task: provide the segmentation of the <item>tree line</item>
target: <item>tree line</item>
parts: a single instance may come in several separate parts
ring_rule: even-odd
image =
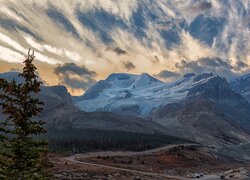
[[[60,153],[71,154],[88,152],[95,151],[104,151],[121,150],[138,151],[142,151],[159,147],[163,146],[167,144],[172,144],[185,143],[188,141],[183,139],[166,135],[160,134],[148,134],[136,133],[120,131],[100,130],[94,129],[87,129],[83,131],[82,129],[71,128],[63,129],[49,129],[48,133],[49,145],[49,151],[56,153]]]

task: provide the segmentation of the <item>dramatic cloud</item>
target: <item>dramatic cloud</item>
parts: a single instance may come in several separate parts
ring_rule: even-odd
[[[239,62],[236,62],[236,67],[234,67],[234,70],[237,71],[244,71],[248,70],[249,66],[249,65],[241,61],[237,61]]]
[[[57,67],[54,69],[54,73],[58,76],[60,83],[61,84],[65,85],[69,88],[73,90],[76,89],[81,89],[85,91],[86,90],[97,81],[94,78],[97,76],[96,72],[88,70],[85,66],[79,66],[73,63],[66,63],[63,65],[61,65]]]
[[[5,65],[4,70],[21,64],[28,48],[34,48],[36,57],[36,63],[40,65],[39,70],[43,78],[51,85],[61,83],[70,84],[67,80],[72,79],[71,87],[83,88],[81,82],[83,78],[75,73],[71,72],[66,75],[56,75],[53,70],[59,64],[75,63],[79,66],[99,73],[95,75],[88,75],[90,81],[103,79],[111,73],[128,71],[135,74],[145,72],[162,76],[161,78],[168,80],[174,78],[174,74],[167,73],[166,69],[179,74],[193,71],[198,72],[211,71],[226,76],[247,73],[250,69],[250,60],[249,1],[235,0],[230,1],[204,0],[174,0],[170,1],[158,0],[154,1],[150,0],[137,1],[133,0],[73,0],[69,1],[53,0],[33,1],[35,0],[15,1],[1,0],[0,15],[0,70]],[[212,43],[208,45],[198,36],[209,38]],[[205,57],[220,57],[221,59],[202,59]],[[192,23],[197,24],[197,28],[190,28]],[[224,23],[222,28],[217,28],[222,22]],[[168,42],[175,42],[170,47]],[[207,32],[207,37],[201,34]]]

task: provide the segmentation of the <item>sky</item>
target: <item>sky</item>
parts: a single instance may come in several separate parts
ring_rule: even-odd
[[[34,49],[36,58],[35,64],[38,68],[39,74],[48,85],[55,85],[59,84],[67,86],[71,94],[80,95],[99,80],[104,79],[110,74],[115,72],[139,74],[145,72],[167,82],[177,79],[186,73],[193,72],[197,73],[208,72],[213,72],[230,79],[250,71],[250,0],[145,0],[45,0],[41,1],[29,0],[16,1],[12,0],[0,0],[0,72],[13,71],[20,71],[22,67],[22,62],[27,54],[28,48]]]

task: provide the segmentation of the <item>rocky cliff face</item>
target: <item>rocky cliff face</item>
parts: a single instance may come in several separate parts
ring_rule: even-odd
[[[250,74],[245,74],[247,75],[244,75],[240,77],[236,78],[230,82],[230,87],[236,92],[240,94],[244,97],[250,102]]]
[[[250,126],[250,120],[249,122],[250,112],[250,105],[243,96],[233,91],[230,87],[225,78],[222,78],[218,76],[212,78],[204,84],[200,84],[190,89],[188,95],[187,101],[195,101],[196,98],[203,98],[208,100],[215,104],[218,109],[226,115],[229,119],[233,119],[236,122],[244,129],[248,130]]]

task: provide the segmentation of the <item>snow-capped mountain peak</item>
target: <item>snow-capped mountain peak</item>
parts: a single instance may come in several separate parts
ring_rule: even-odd
[[[148,74],[146,73],[140,74],[142,75],[138,75],[123,73],[111,73],[105,81],[109,83],[110,83],[112,88],[129,88],[136,89],[145,87],[149,86],[153,84],[157,84],[164,83],[157,79],[156,79]]]
[[[146,87],[151,86],[162,84],[163,84],[163,82],[153,77],[146,73],[142,73],[144,74],[139,75],[135,81],[133,85],[133,88],[138,89],[138,88],[142,88]]]
[[[195,87],[199,86],[199,90],[204,83],[204,86],[219,76],[212,73],[205,73],[198,75],[196,75],[193,73],[186,75],[177,81],[172,83],[165,83],[145,73],[140,75],[127,74],[119,73],[114,73],[109,76],[106,80],[99,81],[96,85],[92,86],[83,96],[83,100],[76,103],[79,108],[85,111],[109,111],[128,112],[134,114],[138,114],[143,115],[148,113],[152,110],[162,105],[178,102],[185,100]],[[221,80],[224,78],[220,78]],[[197,92],[197,88],[195,91]]]

